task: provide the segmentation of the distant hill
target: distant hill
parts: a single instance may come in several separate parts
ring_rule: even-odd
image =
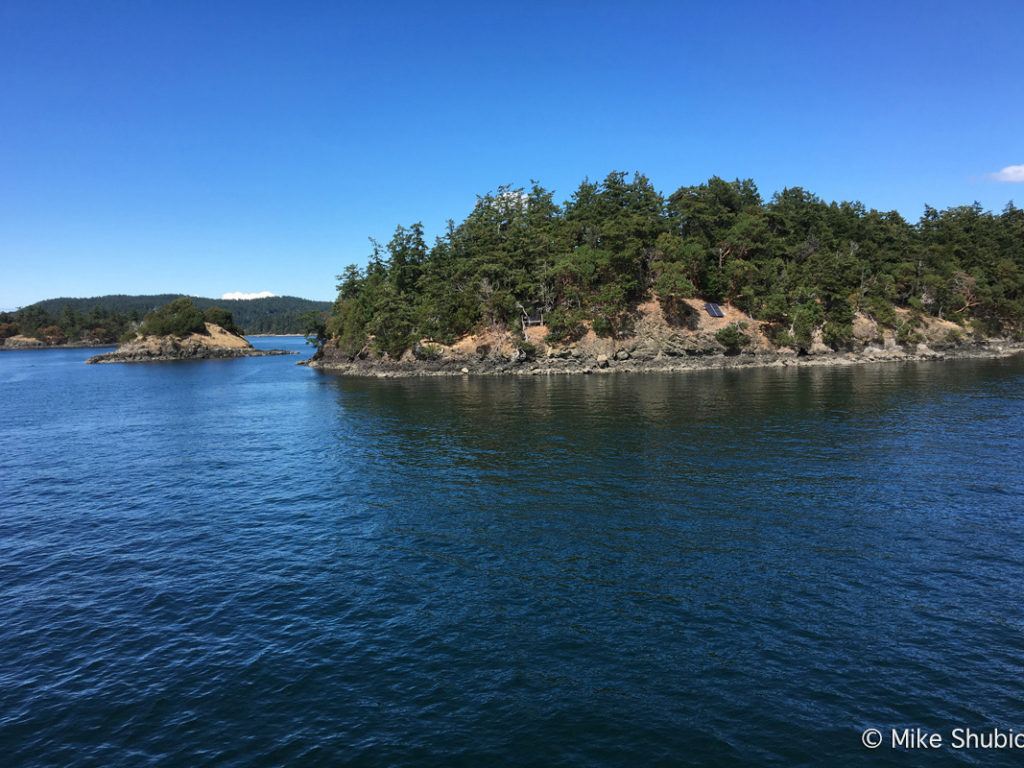
[[[287,296],[281,296],[244,300],[227,300],[188,296],[201,309],[217,305],[231,312],[238,327],[247,334],[301,333],[300,315],[310,311],[328,311],[332,303]],[[87,298],[57,298],[44,300],[32,305],[56,316],[67,306],[79,312],[86,313],[97,307],[105,311],[127,314],[134,320],[140,320],[149,312],[170,302],[184,294],[162,294],[158,295],[110,295]]]

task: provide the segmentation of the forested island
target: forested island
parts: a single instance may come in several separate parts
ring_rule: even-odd
[[[136,331],[131,332],[115,351],[88,358],[87,363],[124,363],[216,359],[289,354],[280,350],[257,350],[245,339],[230,312],[222,307],[208,307],[201,311],[192,300],[186,297],[180,297],[147,314]]]
[[[380,374],[659,368],[715,359],[732,364],[759,358],[900,359],[955,354],[1002,354],[1016,349],[1024,336],[1024,212],[1011,204],[995,215],[976,204],[937,210],[928,206],[917,223],[855,202],[827,202],[802,188],[787,188],[764,201],[753,181],[712,179],[662,196],[645,176],[615,172],[599,182],[584,181],[563,205],[538,183],[527,189],[505,187],[479,198],[471,213],[428,246],[421,223],[398,227],[386,246],[374,242],[367,267],[346,268],[313,365],[347,372]]]
[[[99,346],[115,344],[133,337],[147,314],[183,296],[179,294],[157,295],[112,295],[89,298],[58,298],[41,301],[12,312],[0,312],[0,348],[39,348],[57,346]],[[327,313],[330,303],[287,296],[276,296],[244,300],[220,300],[197,297],[187,297],[197,309],[204,310],[216,307],[231,313],[237,328],[244,334],[303,334],[310,323],[310,313]]]

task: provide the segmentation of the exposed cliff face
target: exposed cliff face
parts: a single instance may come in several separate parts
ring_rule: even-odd
[[[121,345],[113,352],[95,356],[85,362],[92,364],[97,363],[138,362],[209,359],[291,354],[280,350],[257,350],[243,337],[229,332],[217,325],[206,323],[207,334],[191,334],[185,337],[165,336],[151,336],[139,338]]]
[[[490,374],[590,373],[618,371],[663,371],[716,367],[854,364],[858,362],[937,359],[948,357],[1001,356],[1024,351],[1024,345],[1006,340],[977,338],[966,334],[959,325],[927,316],[912,338],[900,345],[893,331],[860,314],[854,320],[853,338],[847,348],[836,352],[824,343],[819,329],[808,351],[774,346],[764,333],[763,324],[735,308],[723,305],[724,318],[712,318],[703,309],[703,302],[689,300],[690,311],[682,322],[669,322],[657,300],[639,306],[632,333],[617,339],[599,337],[591,330],[572,343],[552,344],[544,340],[549,330],[543,325],[526,328],[526,343],[505,329],[490,329],[463,338],[449,346],[423,339],[398,360],[364,350],[354,357],[343,352],[332,341],[308,364],[317,368],[355,375],[384,376]],[[748,341],[740,348],[727,348],[716,334],[739,323]]]

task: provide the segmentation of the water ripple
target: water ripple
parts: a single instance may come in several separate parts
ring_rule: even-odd
[[[0,439],[0,748],[10,765],[406,765],[865,764],[899,760],[862,749],[859,732],[866,727],[1016,727],[1024,656],[1024,616],[1015,590],[1023,574],[1024,364],[1020,360],[774,371],[721,371],[681,376],[355,381],[320,375],[281,357],[218,364],[85,367],[76,351],[0,355]],[[945,752],[942,759],[975,765],[976,754]],[[1015,764],[1011,754],[994,754],[984,764]]]

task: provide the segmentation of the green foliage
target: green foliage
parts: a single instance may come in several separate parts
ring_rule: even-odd
[[[535,359],[538,351],[535,345],[523,339],[517,339],[515,343],[516,349],[524,359],[529,360]]]
[[[327,325],[327,321],[325,313],[313,310],[302,314],[299,318],[301,330],[308,344],[316,346],[318,351],[322,348],[328,337]]]
[[[896,330],[896,341],[901,345],[909,346],[919,344],[923,339],[922,335],[909,324],[903,323],[898,326]]]
[[[232,313],[224,308],[215,306],[206,308],[203,312],[205,322],[211,323],[219,326],[230,333],[241,334],[240,330],[236,325]]]
[[[794,347],[796,343],[795,337],[790,331],[777,326],[773,326],[769,335],[770,341],[777,347]]]
[[[746,327],[746,323],[731,323],[731,324],[717,331],[714,338],[726,349],[727,353],[735,354],[752,343],[752,339],[745,331]]]
[[[545,318],[548,329],[547,340],[553,342],[567,342],[577,340],[585,334],[586,328],[583,322],[582,311],[559,308],[550,312]]]
[[[826,320],[822,328],[822,335],[824,343],[836,350],[849,346],[853,339],[853,326],[854,312],[848,303],[842,299],[833,299],[826,313]]]
[[[946,333],[942,344],[947,347],[956,347],[962,344],[964,340],[964,335],[962,331],[951,329]]]
[[[369,347],[397,356],[419,337],[448,343],[485,325],[515,329],[523,313],[544,313],[552,342],[579,338],[588,323],[601,336],[626,334],[637,305],[657,294],[670,321],[694,320],[684,298],[729,302],[767,324],[772,339],[808,349],[817,331],[835,349],[851,344],[854,311],[864,312],[885,327],[899,327],[898,306],[968,324],[987,334],[1024,335],[1024,212],[1011,205],[996,215],[973,205],[938,211],[929,207],[916,225],[896,213],[869,209],[858,202],[827,202],[800,187],[784,189],[765,202],[752,181],[713,178],[700,185],[681,187],[665,199],[644,176],[614,172],[598,182],[583,181],[564,204],[556,205],[550,192],[535,184],[528,189],[505,187],[481,197],[462,223],[450,222],[445,232],[428,248],[420,223],[398,228],[386,246],[375,243],[366,269],[348,268],[339,279],[339,293],[326,328],[339,348],[354,356]]]
[[[410,305],[399,296],[391,293],[384,295],[376,307],[375,312],[365,327],[372,338],[374,348],[381,353],[385,353],[394,358],[399,358],[414,340],[414,316]]]
[[[813,342],[813,332],[823,321],[823,311],[817,303],[809,302],[799,306],[794,313],[792,333],[794,340],[798,347],[805,350],[809,349]]]
[[[89,298],[63,298],[46,300],[25,308],[21,312],[34,308],[44,311],[56,323],[67,306],[88,324],[96,321],[96,326],[107,330],[106,340],[113,341],[133,323],[138,323],[149,312],[181,297],[180,293],[159,295],[112,295]],[[277,296],[250,300],[231,300],[189,297],[200,310],[215,306],[225,309],[232,314],[235,324],[244,334],[293,334],[302,333],[300,317],[308,311],[327,312],[330,308],[330,302],[320,302],[289,296]],[[118,326],[112,331],[108,330],[109,325]]]
[[[840,349],[849,345],[853,338],[853,330],[852,323],[845,323],[827,320],[822,328],[823,342],[834,349]]]
[[[697,290],[689,276],[689,269],[685,263],[678,261],[660,263],[654,283],[654,290],[660,298],[667,317],[671,320],[678,321],[687,314],[688,307],[683,299],[697,295]]]
[[[878,296],[869,297],[862,310],[880,325],[891,328],[896,326],[897,321],[897,317],[894,306],[888,301]]]
[[[139,329],[139,333],[145,336],[153,335],[158,336],[169,336],[183,337],[193,333],[206,334],[204,315],[190,299],[183,297],[174,300],[166,305],[151,312],[145,317]]]
[[[112,344],[129,331],[133,321],[127,315],[95,306],[87,312],[81,312],[69,304],[64,304],[55,312],[49,311],[39,303],[11,312],[0,313],[0,339],[19,334],[53,344],[73,343]]]
[[[427,343],[415,343],[412,348],[413,354],[416,359],[424,361],[435,361],[441,358],[443,354],[443,350],[440,345]]]

